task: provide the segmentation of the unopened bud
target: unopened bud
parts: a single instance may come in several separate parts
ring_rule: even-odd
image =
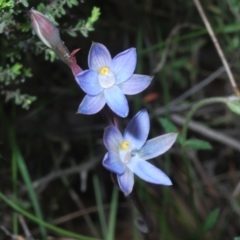
[[[59,31],[54,25],[46,16],[39,12],[33,9],[31,9],[30,12],[31,20],[33,29],[36,34],[44,44],[50,48],[54,48],[59,44],[62,42],[59,35]]]
[[[39,12],[31,8],[30,13],[33,30],[40,39],[47,47],[52,48],[60,60],[61,60],[68,65],[71,69],[74,75],[75,76],[81,72],[82,70],[77,64],[75,54],[80,50],[78,49],[74,50],[71,54],[60,38],[59,31],[54,25],[46,16]]]

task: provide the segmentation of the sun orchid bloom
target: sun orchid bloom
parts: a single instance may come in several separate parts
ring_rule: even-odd
[[[120,53],[112,59],[108,49],[103,44],[97,43],[93,43],[88,56],[88,62],[89,70],[86,70],[75,76],[77,82],[86,94],[78,109],[78,113],[89,114],[94,114],[100,111],[104,106],[107,103],[111,110],[121,117],[127,117],[129,110],[128,103],[125,95],[133,95],[141,92],[148,87],[153,77],[145,75],[133,74],[136,66],[137,57],[135,48],[131,48]]]
[[[123,135],[120,132],[116,126],[112,125],[105,129],[103,140],[108,151],[105,155],[103,161],[103,166],[110,171],[116,174],[117,176],[119,186],[125,195],[129,195],[133,189],[134,181],[134,173],[142,179],[148,182],[156,184],[168,185],[172,185],[172,183],[168,176],[159,169],[152,165],[147,160],[154,158],[164,153],[171,148],[177,137],[177,133],[171,133],[165,134],[147,141],[150,127],[149,116],[146,110],[141,110],[136,114],[128,124]]]

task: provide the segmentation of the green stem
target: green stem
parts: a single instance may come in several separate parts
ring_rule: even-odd
[[[58,234],[63,236],[75,238],[81,240],[99,240],[101,239],[91,238],[93,237],[88,237],[75,233],[65,230],[50,224],[36,217],[25,210],[16,204],[12,201],[7,198],[1,191],[0,193],[0,199],[2,200],[8,205],[16,211],[20,213],[34,222],[41,225]]]
[[[167,235],[168,239],[172,239],[171,232],[169,229],[169,227],[167,221],[167,217],[166,217],[168,212],[171,207],[171,203],[170,199],[169,190],[168,188],[164,188],[162,189],[163,195],[163,206],[161,212],[161,230],[160,235],[161,233],[161,239],[164,239]],[[170,100],[169,81],[168,83],[167,77],[168,79],[168,71],[164,69],[162,69],[161,76],[162,82],[161,80],[163,90],[163,94],[164,104],[166,107],[166,116],[169,120],[169,108],[168,104]],[[165,170],[168,175],[170,171],[170,163],[171,165],[170,156],[168,152],[164,155]]]

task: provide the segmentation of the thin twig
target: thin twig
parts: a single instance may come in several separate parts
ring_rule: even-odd
[[[190,121],[187,128],[202,135],[208,138],[224,144],[238,151],[240,151],[240,142],[237,140],[231,137],[218,132],[199,123],[195,121],[191,120]],[[175,123],[180,125],[184,125],[186,118],[176,114],[172,114],[171,116],[170,114],[170,119]]]
[[[61,179],[63,183],[68,190],[70,196],[75,203],[78,208],[84,212],[86,208],[85,207],[81,199],[76,192],[71,186],[70,182],[67,177],[63,176],[61,176]],[[87,225],[94,237],[99,238],[100,238],[100,235],[97,228],[88,214],[84,214],[83,217]],[[87,172],[85,169],[84,171],[80,171],[86,173],[87,176]],[[75,167],[76,167],[76,165],[72,166]]]
[[[11,240],[24,240],[23,237],[19,236],[20,235],[15,235],[9,232],[4,226],[0,226],[0,230],[1,228],[2,230],[6,235],[7,236],[11,237]]]
[[[27,240],[34,240],[34,238],[32,236],[31,232],[30,232],[28,227],[25,221],[23,216],[21,215],[18,216],[19,220],[19,221],[23,229],[26,239]]]
[[[223,73],[225,72],[225,68],[222,66],[206,78],[197,84],[193,86],[193,87],[186,91],[178,97],[173,100],[165,106],[163,107],[158,108],[155,110],[153,115],[160,115],[166,112],[166,111],[171,112],[172,108],[173,110],[175,106],[180,103],[184,100],[208,85],[216,79]],[[178,109],[181,106],[177,106]]]
[[[240,93],[236,83],[234,79],[233,75],[227,62],[223,52],[219,43],[207,18],[199,0],[193,0],[196,6],[203,21],[211,38],[216,49],[223,64],[225,68],[231,84],[234,92],[235,92],[238,97],[240,97]]]
[[[92,158],[92,160],[88,160],[90,161],[84,163],[77,166],[72,167],[64,170],[56,171],[53,172],[37,180],[32,183],[34,188],[38,188],[40,185],[49,183],[50,182],[54,180],[63,176],[67,176],[69,175],[78,173],[82,171],[88,171],[92,168],[99,162],[99,158]]]
[[[207,191],[211,194],[212,197],[217,198],[219,195],[216,190],[214,185],[211,179],[206,172],[199,159],[198,159],[196,150],[190,149],[189,150],[187,153],[193,164],[197,171],[195,172],[199,173],[200,176],[202,180],[202,182],[206,187]]]
[[[77,218],[81,217],[87,214],[96,213],[97,211],[97,206],[93,206],[91,207],[85,208],[83,212],[83,210],[73,212],[58,218],[53,220],[51,223],[55,225],[58,225],[74,219]],[[131,206],[129,202],[124,202],[126,203],[121,203],[119,204],[119,208],[131,208]],[[109,204],[103,204],[103,209],[105,210],[109,210],[110,207]]]

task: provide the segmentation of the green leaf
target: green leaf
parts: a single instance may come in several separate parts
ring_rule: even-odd
[[[240,240],[240,237],[235,237],[234,240]]]
[[[240,102],[228,102],[227,105],[230,110],[235,113],[239,115],[240,115]]]
[[[66,10],[65,12],[64,8],[61,8],[59,9],[62,15],[65,15],[66,14]]]
[[[182,71],[175,70],[172,74],[173,74],[173,78],[175,82],[180,86],[178,87],[184,88],[186,87],[188,83],[187,82],[185,77],[182,72]]]
[[[45,59],[47,60],[51,60],[49,61],[54,62],[56,58],[56,55],[54,51],[48,48],[48,49],[45,50]]]
[[[166,132],[178,132],[178,127],[177,129],[176,125],[173,124],[169,119],[165,118],[160,118],[158,119],[160,123]]]
[[[179,131],[176,125],[172,123],[169,119],[165,118],[160,118],[158,119],[161,125],[165,131],[166,132],[177,132]],[[178,135],[176,142],[181,143],[182,143],[182,136],[183,135],[179,134]]]
[[[85,37],[88,37],[88,31],[84,30],[85,29],[80,29],[81,34]]]
[[[94,6],[91,13],[91,17],[89,17],[87,22],[90,22],[92,24],[98,20],[101,13],[100,10],[100,8]]]
[[[22,3],[24,7],[28,7],[29,5],[27,1],[28,0],[22,0],[21,3]]]
[[[215,225],[219,216],[220,211],[218,207],[217,209],[213,210],[208,216],[205,222],[203,227],[203,231],[206,232],[210,231]]]
[[[77,33],[73,31],[67,31],[67,32],[70,36],[75,37],[77,36]]]
[[[14,74],[18,75],[22,72],[20,71],[23,66],[21,65],[23,64],[17,63],[15,64],[11,67],[11,70]]]
[[[3,0],[0,0],[0,10],[4,9],[5,8],[13,8],[14,6],[14,1],[12,0],[7,1]]]
[[[70,8],[72,8],[72,4],[71,1],[67,1],[67,6]]]
[[[78,5],[78,1],[76,0],[71,0],[71,3],[76,6]]]
[[[4,27],[7,25],[3,22],[1,23],[0,24],[0,34],[3,33],[4,29]]]
[[[198,150],[205,150],[212,149],[212,147],[210,143],[206,141],[197,139],[190,139],[186,141],[184,145],[186,147]]]

